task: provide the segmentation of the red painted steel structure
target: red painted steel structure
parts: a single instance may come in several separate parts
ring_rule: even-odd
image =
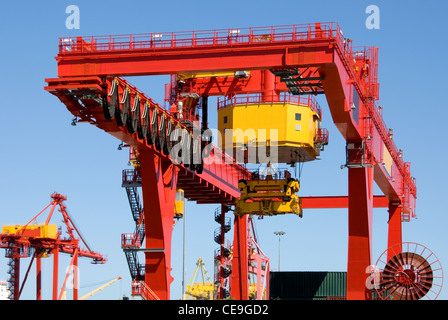
[[[182,186],[186,191],[186,198],[202,203],[231,203],[239,194],[236,187],[238,179],[248,173],[238,164],[208,164],[201,173],[181,165],[173,165],[168,157],[125,128],[104,117],[99,99],[107,97],[114,77],[170,74],[177,75],[217,72],[249,71],[250,78],[211,76],[202,79],[185,77],[183,88],[176,87],[175,98],[179,99],[181,93],[195,93],[204,98],[214,95],[233,96],[237,94],[258,93],[270,98],[287,91],[294,94],[325,94],[334,123],[347,142],[347,163],[349,184],[347,205],[349,220],[347,299],[365,299],[369,296],[365,288],[365,267],[371,265],[371,215],[375,200],[372,193],[374,180],[389,202],[390,213],[389,230],[389,243],[401,242],[401,222],[410,220],[414,215],[416,192],[415,180],[411,176],[409,163],[403,161],[402,154],[393,143],[392,132],[384,123],[379,105],[378,62],[378,49],[373,47],[353,48],[351,40],[344,37],[338,24],[331,22],[286,26],[183,32],[155,33],[132,35],[61,38],[59,43],[58,66],[58,79],[48,79],[47,90],[56,95],[76,117],[95,125],[140,151],[143,157],[142,166],[143,200],[150,210],[145,209],[147,230],[147,247],[165,250],[147,254],[146,280],[155,282],[157,295],[164,299],[169,298],[170,243],[173,189]],[[235,249],[242,248],[240,242],[246,242],[244,219],[235,219]],[[247,272],[246,254],[234,259],[238,272],[231,277],[245,279]],[[245,280],[237,282],[240,288],[234,288],[236,299],[247,299]],[[133,97],[137,90],[118,77],[120,88],[128,86]],[[144,98],[150,102],[152,112],[160,107],[154,105],[149,98]],[[218,158],[225,157],[214,148]],[[169,112],[162,112],[169,118]]]
[[[73,269],[73,300],[78,300],[78,257],[84,257],[92,260],[93,264],[101,264],[107,261],[106,257],[90,249],[74,224],[63,203],[68,198],[57,193],[51,194],[52,202],[48,205],[16,233],[12,234],[0,234],[0,248],[4,248],[7,250],[6,257],[11,259],[13,266],[13,270],[11,270],[11,291],[13,300],[19,300],[21,294],[27,279],[34,260],[36,260],[36,300],[42,300],[41,259],[49,254],[53,254],[53,300],[60,300],[64,298],[65,289],[70,274]],[[67,237],[62,238],[59,230],[56,237],[36,237],[25,234],[25,227],[35,222],[38,217],[50,207],[50,211],[46,219],[45,225],[49,225],[48,224],[57,206],[62,215],[62,220],[66,226]],[[59,252],[71,255],[72,257],[65,279],[59,294],[58,289]],[[23,281],[20,284],[20,259],[29,257],[33,257],[32,258]],[[81,248],[82,243],[86,248]]]

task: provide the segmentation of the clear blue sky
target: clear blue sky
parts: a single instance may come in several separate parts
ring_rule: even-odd
[[[68,196],[67,206],[92,248],[108,256],[109,261],[104,265],[91,265],[88,260],[80,259],[81,295],[118,276],[124,279],[95,296],[96,299],[118,299],[124,294],[130,295],[130,277],[125,257],[120,247],[120,235],[135,230],[125,191],[121,187],[121,170],[127,168],[127,150],[117,151],[119,141],[104,132],[86,124],[71,127],[72,116],[58,99],[43,90],[45,78],[56,77],[56,56],[58,48],[58,37],[67,36],[179,31],[337,21],[354,45],[379,46],[380,99],[387,125],[394,130],[394,139],[398,147],[404,150],[404,159],[412,163],[412,175],[416,177],[418,190],[417,209],[418,219],[403,225],[403,241],[417,242],[428,247],[439,257],[443,267],[448,267],[448,255],[446,230],[448,220],[445,205],[447,173],[444,163],[448,155],[446,145],[446,121],[448,110],[445,96],[447,65],[444,61],[448,47],[444,26],[448,4],[444,1],[331,1],[230,1],[222,2],[198,1],[72,1],[10,1],[3,4],[0,13],[0,92],[2,149],[0,159],[0,224],[24,224],[50,202],[50,194],[55,191]],[[300,271],[346,271],[347,255],[347,210],[308,210],[302,219],[292,216],[279,216],[256,221],[261,247],[270,258],[274,271],[278,266],[278,239],[272,233],[282,229],[287,233],[282,239],[281,270]],[[332,123],[324,96],[318,98],[324,112],[323,126],[330,130],[330,143],[321,156],[322,160],[304,166],[300,195],[347,195],[347,171],[339,168],[345,161],[345,142]],[[213,240],[213,232],[217,225],[213,220],[214,205],[198,205],[187,202],[187,282],[191,276],[198,258],[202,256],[209,274],[213,276],[213,251],[217,246]],[[173,231],[172,275],[175,279],[171,287],[173,300],[181,297],[182,261],[182,221]],[[386,249],[388,210],[375,209],[373,231],[373,261]],[[167,77],[130,79],[132,83],[162,104]],[[65,28],[66,6],[76,4],[81,12],[81,30],[69,30]],[[365,27],[366,7],[375,3],[380,9],[380,30],[369,30]],[[22,297],[28,299],[35,299],[34,267]],[[0,252],[0,280],[7,280],[7,259]],[[51,282],[52,258],[43,263],[45,284]],[[51,297],[50,285],[44,287],[44,300]],[[69,257],[61,259],[60,269],[64,270],[69,261]],[[439,299],[448,299],[448,288],[444,287]],[[30,260],[23,262],[22,277]],[[216,111],[211,113],[212,126],[216,118]],[[61,224],[59,216],[55,223]]]

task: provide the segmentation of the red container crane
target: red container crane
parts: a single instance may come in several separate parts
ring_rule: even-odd
[[[45,80],[48,84],[44,89],[59,98],[78,121],[90,123],[112,135],[138,151],[140,156],[140,173],[144,207],[145,239],[146,243],[144,280],[160,299],[170,299],[171,241],[175,191],[182,188],[185,192],[185,199],[199,203],[213,203],[232,206],[239,196],[238,181],[251,177],[246,168],[217,148],[201,135],[207,127],[208,96],[235,97],[254,93],[261,94],[262,99],[274,101],[281,93],[296,95],[325,94],[333,121],[346,142],[346,167],[348,171],[348,196],[338,197],[337,206],[348,208],[348,222],[347,299],[368,299],[372,295],[365,287],[366,267],[371,265],[372,213],[374,206],[389,207],[388,246],[401,243],[402,222],[410,220],[414,215],[417,194],[415,180],[411,175],[409,162],[404,162],[401,151],[394,145],[392,131],[385,125],[379,105],[378,48],[370,47],[354,48],[351,40],[344,37],[337,22],[294,25],[181,32],[61,38],[57,58],[58,78]],[[121,77],[171,74],[172,82],[165,87],[166,99],[170,104],[170,110],[166,110]],[[233,258],[233,299],[249,299],[246,281],[248,277],[247,258],[244,254]],[[174,145],[166,139],[175,127],[184,129],[191,138],[187,139],[192,152],[177,162],[169,156]],[[247,244],[246,217],[235,217],[234,249],[243,252]],[[329,208],[334,201],[320,196],[304,200],[305,208]],[[194,125],[199,119],[194,110],[200,102],[202,109],[202,123]],[[373,197],[373,185],[374,180],[383,193],[381,197]],[[194,127],[199,128],[199,137],[194,135]],[[200,157],[201,151],[205,151],[206,159]]]
[[[52,202],[47,206],[25,225],[21,226],[4,226],[0,238],[0,248],[6,249],[6,258],[10,259],[9,282],[12,300],[19,300],[34,260],[36,261],[36,299],[41,301],[42,297],[41,274],[41,259],[53,254],[53,300],[59,300],[64,299],[68,278],[73,269],[73,299],[78,300],[78,257],[85,257],[92,260],[93,264],[103,264],[108,260],[99,253],[92,251],[83,238],[69,215],[63,202],[68,198],[58,193],[51,194]],[[72,258],[59,294],[58,291],[59,253],[70,254]],[[66,229],[67,237],[63,238],[60,230],[56,231],[56,225],[48,225],[57,206],[62,216]],[[32,258],[22,283],[20,283],[20,258]],[[50,211],[43,225],[36,225],[36,219],[48,209],[50,207]],[[86,248],[81,248],[82,244]]]

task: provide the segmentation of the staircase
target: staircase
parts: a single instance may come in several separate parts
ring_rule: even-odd
[[[231,263],[232,251],[230,242],[225,239],[225,234],[231,230],[231,217],[225,217],[225,212],[222,212],[221,207],[218,207],[215,211],[215,221],[221,226],[214,230],[214,240],[219,246],[214,253],[214,279],[215,289],[215,299],[226,299],[229,295],[229,291],[228,287],[229,283],[229,277],[231,273]]]
[[[144,264],[140,264],[137,253],[143,243],[145,236],[144,211],[138,193],[138,188],[141,187],[141,178],[139,170],[133,170],[123,170],[122,181],[122,185],[126,190],[133,218],[136,224],[136,227],[133,233],[122,234],[122,248],[125,254],[128,264],[131,276],[132,279],[136,281],[143,281],[145,274],[145,268]]]
[[[143,213],[143,209],[140,203],[139,197],[138,195],[138,191],[137,187],[125,187],[129,202],[133,218],[136,222],[140,219],[141,214]]]

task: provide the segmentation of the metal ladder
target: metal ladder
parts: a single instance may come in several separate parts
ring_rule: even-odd
[[[140,264],[137,253],[139,248],[143,242],[145,235],[144,213],[143,208],[138,195],[138,187],[141,187],[141,178],[138,170],[123,170],[123,180],[122,185],[126,190],[133,218],[136,224],[135,233],[122,236],[122,248],[126,257],[132,279],[136,281],[140,281],[144,279],[145,270],[144,269],[144,264]],[[130,235],[131,243],[127,243]]]

